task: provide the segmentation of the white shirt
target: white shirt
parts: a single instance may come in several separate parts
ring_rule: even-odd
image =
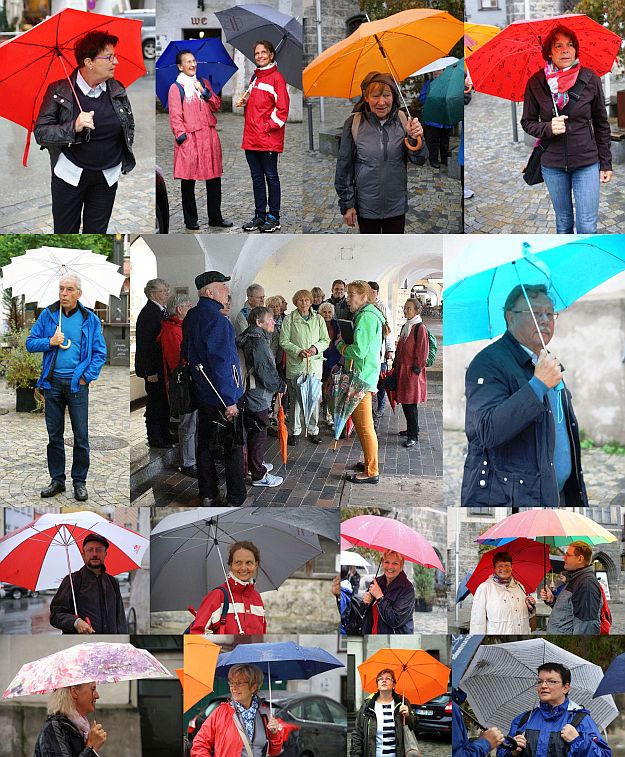
[[[396,747],[395,724],[394,712],[395,704],[394,699],[387,703],[381,703],[378,699],[374,705],[377,726],[376,737],[376,757],[396,757]]]
[[[75,187],[78,186],[83,170],[74,164],[61,152],[54,168],[54,174],[67,183]],[[83,94],[88,97],[97,98],[107,90],[106,82],[101,82],[93,88],[88,84],[79,71],[77,71],[76,84]],[[115,184],[118,180],[121,173],[122,164],[121,161],[118,165],[108,169],[103,169],[102,172],[106,180],[109,187]]]

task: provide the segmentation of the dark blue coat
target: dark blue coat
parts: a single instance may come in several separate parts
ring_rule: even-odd
[[[491,748],[490,743],[484,738],[479,738],[472,741],[469,740],[463,717],[461,708],[454,702],[452,702],[452,757],[486,757],[490,754]]]
[[[385,575],[379,576],[377,582],[384,595],[377,603],[379,615],[377,634],[410,634],[414,633],[413,615],[415,607],[415,592],[412,584],[402,570],[387,589],[387,580]],[[372,604],[364,619],[363,628],[363,635],[371,634],[373,626],[373,619]]]
[[[461,494],[461,506],[538,506],[559,507],[560,499],[554,464],[556,429],[547,395],[540,401],[528,382],[534,376],[534,367],[530,356],[507,330],[502,337],[479,352],[470,364],[465,377],[466,408],[465,427],[468,443]],[[565,388],[561,394],[572,455],[572,472],[563,489],[566,506],[584,506],[588,504],[581,465],[581,453],[577,421],[573,411],[570,392]]]
[[[220,313],[222,305],[216,301],[202,296],[197,305],[188,312],[183,322],[183,342],[185,354],[191,367],[191,373],[194,383],[196,399],[200,405],[207,405],[224,409],[224,405],[204,377],[197,369],[197,365],[202,365],[204,371],[227,406],[235,405],[243,395],[244,390],[235,338],[234,328],[228,319]]]

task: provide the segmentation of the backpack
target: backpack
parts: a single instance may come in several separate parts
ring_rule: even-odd
[[[223,601],[222,610],[219,621],[219,626],[225,626],[227,618],[229,607],[229,597],[227,589],[222,586],[216,587],[223,592]],[[190,634],[190,629],[193,624],[192,622],[183,632],[183,634]],[[187,608],[195,615],[195,611],[192,607]]]
[[[359,111],[354,113],[351,127],[351,132],[354,143],[356,142],[356,137],[361,123],[362,117],[362,113],[363,112]],[[397,111],[397,116],[405,131],[407,130],[407,116],[401,109]]]
[[[253,366],[248,366],[243,348],[238,348],[238,353],[241,370],[242,379],[243,379],[244,390],[247,392],[252,389],[255,389],[257,385]]]
[[[428,337],[429,347],[428,355],[426,363],[426,367],[431,367],[435,361],[437,353],[438,347],[436,337],[430,332],[426,329]],[[418,329],[414,329],[415,339],[416,340],[418,336]],[[419,326],[426,328],[424,324],[420,322]]]
[[[607,600],[604,589],[601,583],[599,585],[601,590],[602,600],[602,604],[600,614],[600,634],[609,634],[613,622],[611,612]]]

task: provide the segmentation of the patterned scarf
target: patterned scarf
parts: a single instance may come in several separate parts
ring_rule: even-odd
[[[546,63],[544,70],[547,83],[551,91],[552,98],[559,112],[566,106],[569,100],[568,90],[574,86],[581,68],[577,58],[572,65],[564,69],[558,69],[551,60]]]
[[[238,702],[232,700],[236,712],[240,717],[244,726],[247,735],[250,742],[252,742],[254,734],[254,727],[256,715],[260,704],[259,696],[254,693],[250,707],[246,709]]]
[[[511,576],[507,579],[503,579],[499,578],[496,574],[492,574],[492,578],[494,582],[502,585],[509,586],[512,580],[512,576]]]

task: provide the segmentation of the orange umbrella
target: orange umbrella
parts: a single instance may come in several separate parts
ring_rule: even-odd
[[[385,648],[379,650],[358,666],[363,689],[367,692],[374,693],[378,691],[376,677],[382,669],[391,669],[394,673],[396,681],[395,691],[412,704],[423,704],[447,691],[450,673],[450,669],[423,650],[417,649],[393,649]]]
[[[214,675],[218,657],[220,652],[220,646],[199,635],[184,635],[184,662],[183,675],[181,679],[184,695],[184,712],[188,711],[198,702],[213,691]]]
[[[409,9],[376,21],[363,23],[348,37],[325,50],[303,70],[303,88],[306,97],[326,96],[352,98],[361,94],[361,82],[370,71],[390,72],[397,81],[402,81],[415,71],[447,54],[463,34],[463,23],[445,11],[429,9]]]
[[[286,466],[288,458],[288,447],[287,449],[288,433],[285,417],[285,413],[281,403],[280,395],[277,399],[278,406],[277,419],[278,425],[277,429],[278,437],[283,464]]]
[[[491,25],[476,24],[464,23],[464,57],[467,58],[484,44],[498,34],[501,30],[499,27]]]

